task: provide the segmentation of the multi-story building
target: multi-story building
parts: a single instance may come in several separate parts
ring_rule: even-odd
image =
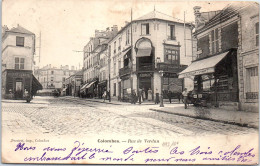
[[[43,86],[43,90],[49,89],[50,91],[54,89],[60,89],[65,88],[65,79],[76,73],[77,70],[76,70],[74,66],[73,67],[72,65],[70,70],[68,65],[64,66],[60,66],[60,68],[50,66],[52,65],[50,64],[45,66],[44,67],[35,69],[35,73],[34,71],[36,77]]]
[[[111,29],[107,27],[106,31],[102,31],[98,30],[95,31],[95,36],[91,38],[87,45],[85,46],[83,50],[84,54],[83,66],[83,80],[84,84],[81,89],[83,96],[90,96],[94,97],[98,96],[101,97],[101,93],[102,94],[107,82],[104,78],[104,64],[100,64],[101,61],[104,61],[104,58],[107,59],[106,57],[108,56],[106,52],[107,46],[108,41],[114,36],[115,36],[118,31],[118,29],[116,25],[114,25]],[[102,65],[102,71],[100,71],[101,67]],[[107,64],[109,63],[105,62],[103,63]]]
[[[27,91],[31,96],[35,95],[36,91],[42,88],[42,87],[38,81],[33,75],[34,62],[35,46],[35,34],[27,30],[18,24],[18,26],[13,28],[9,30],[7,26],[4,26],[2,30],[2,94],[4,98],[11,98],[20,99],[24,98],[24,93]]]
[[[246,108],[246,105],[250,105],[253,107],[246,109],[251,110],[258,107],[258,51],[258,19],[259,11],[258,4],[251,2],[240,2],[229,5],[220,11],[205,13],[201,13],[198,6],[194,7],[196,30],[194,35],[197,39],[197,59],[186,69],[180,73],[180,77],[189,77],[194,79],[194,91],[197,96],[217,106],[231,106],[232,109]],[[246,102],[252,102],[250,104]]]
[[[62,94],[63,92],[63,95],[69,96],[80,97],[80,89],[83,83],[83,71],[81,70],[79,71],[78,71],[74,74],[65,79],[65,89],[64,87]]]
[[[185,23],[180,20],[154,10],[147,14],[126,24],[108,44],[108,49],[111,79],[109,88],[111,95],[123,100],[128,100],[133,89],[136,93],[140,89],[145,90],[145,98],[148,98],[148,89],[152,90],[153,99],[155,95],[163,90],[165,95],[169,90],[175,94],[181,92],[184,85],[183,79],[178,79],[177,74],[190,64],[192,57],[192,32],[193,26],[189,23]]]

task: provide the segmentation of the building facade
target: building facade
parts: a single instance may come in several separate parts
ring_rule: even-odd
[[[112,29],[108,28],[104,31],[100,30],[96,30],[95,32],[95,36],[91,38],[90,39],[90,40],[84,48],[83,50],[84,54],[83,58],[83,85],[81,88],[81,92],[83,97],[102,97],[102,94],[108,85],[107,86],[108,79],[107,77],[108,75],[106,70],[108,69],[107,65],[109,64],[107,62],[108,58],[107,49],[107,45],[108,41],[116,35],[118,31],[118,29],[116,25],[110,28]]]
[[[38,81],[33,75],[34,62],[35,46],[35,34],[29,31],[18,24],[18,26],[13,28],[9,30],[7,26],[2,27],[2,95],[4,98],[19,99],[23,99],[27,93],[31,96],[35,95],[38,90],[43,89],[41,85]]]
[[[242,110],[258,112],[259,108],[259,104],[258,100],[259,92],[259,4],[252,2],[244,5],[244,8],[239,12],[240,20],[240,25],[238,31],[240,35],[241,44],[238,50],[238,67],[239,89],[239,93],[240,109]]]
[[[254,3],[244,2],[242,3],[234,3],[225,7],[222,11],[209,12],[209,14],[200,12],[200,7],[196,6],[194,8],[196,28],[194,35],[197,40],[197,57],[187,69],[180,73],[180,77],[191,77],[194,81],[194,92],[197,98],[201,97],[211,104],[218,106],[223,106],[228,105],[233,106],[232,109],[239,109],[246,104],[244,99],[249,96],[253,98],[249,100],[257,103],[255,95],[258,94],[258,53],[257,55],[258,49],[256,36],[257,30],[257,20],[249,17],[258,17],[258,6]],[[250,70],[249,74],[246,68],[245,61],[246,57],[243,55],[250,55],[247,57],[256,58],[254,63],[249,65]],[[246,84],[254,87],[247,89],[250,92],[246,92],[244,80],[248,77],[253,77],[251,82]],[[253,39],[254,44],[250,43]],[[255,12],[248,12],[251,10]]]
[[[152,99],[154,99],[155,94],[164,91],[164,95],[169,91],[177,93],[181,92],[184,86],[185,82],[183,79],[178,79],[177,73],[181,71],[191,62],[192,56],[192,25],[167,15],[157,11],[153,11],[145,15],[126,24],[108,44],[108,48],[110,72],[111,77],[109,90],[110,90],[112,96],[126,102],[130,99],[131,93],[133,91],[137,92],[142,88],[145,94],[143,98],[148,99],[148,90],[152,91]]]
[[[80,89],[83,83],[83,71],[81,70],[79,71],[78,71],[74,74],[65,79],[65,88],[63,88],[62,93],[62,95],[78,97],[80,97]]]
[[[59,89],[60,90],[64,88],[65,88],[65,79],[76,73],[77,70],[75,70],[74,65],[73,67],[72,65],[70,70],[68,65],[64,66],[60,66],[60,68],[52,67],[51,64],[50,64],[40,68],[36,68],[34,72],[36,77],[42,85],[43,87],[43,91],[45,91],[48,89],[51,91],[55,89]]]

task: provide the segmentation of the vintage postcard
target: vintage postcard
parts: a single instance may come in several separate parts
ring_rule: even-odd
[[[2,42],[1,53],[2,63],[1,88],[2,163],[45,164],[179,164],[253,165],[259,163],[259,19],[259,3],[251,1],[188,1],[160,0],[2,0]]]

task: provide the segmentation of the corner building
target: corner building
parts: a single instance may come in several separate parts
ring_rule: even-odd
[[[170,91],[176,94],[182,91],[183,87],[187,86],[189,79],[187,82],[178,78],[177,73],[181,72],[190,62],[192,58],[192,25],[188,23],[184,24],[184,22],[180,20],[157,11],[153,11],[145,15],[126,24],[108,44],[108,52],[110,61],[110,74],[111,78],[110,83],[110,87],[111,97],[117,98],[123,101],[129,101],[132,89],[136,92],[140,89],[144,89],[145,93],[145,98],[147,99],[148,90],[151,89],[153,94],[152,98],[154,99],[155,94],[161,92],[161,86],[165,94]],[[163,77],[161,79],[161,73],[163,73]]]

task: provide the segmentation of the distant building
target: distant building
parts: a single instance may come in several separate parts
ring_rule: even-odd
[[[91,38],[90,39],[90,40],[84,48],[83,50],[84,54],[83,65],[83,81],[84,85],[81,89],[83,96],[94,97],[100,96],[98,97],[100,97],[103,92],[104,87],[108,86],[107,85],[108,78],[103,77],[108,76],[107,71],[108,67],[104,70],[104,62],[107,66],[108,63],[104,60],[108,61],[107,47],[109,40],[114,37],[117,33],[118,29],[116,25],[110,28],[112,29],[108,28],[104,31],[100,30],[96,30],[95,32],[95,36]],[[102,67],[103,69],[101,69],[101,65]],[[102,86],[103,88],[100,87]]]
[[[81,71],[77,71],[76,73],[65,79],[65,87],[62,91],[62,94],[68,96],[80,97],[80,89],[83,84],[83,70],[79,70]]]
[[[237,2],[227,6],[222,11],[210,12],[208,14],[200,12],[201,7],[198,6],[194,7],[196,30],[194,34],[197,40],[197,57],[187,69],[180,73],[180,77],[188,77],[194,79],[194,93],[199,96],[208,96],[204,98],[208,102],[214,105],[227,106],[231,106],[232,109],[242,109],[248,111],[258,111],[258,75],[259,43],[259,5],[254,2]]]
[[[57,89],[61,90],[61,89],[65,88],[65,79],[76,73],[74,66],[73,67],[72,65],[70,70],[68,65],[64,66],[60,66],[60,68],[50,66],[52,65],[50,64],[38,69],[40,68],[35,69],[35,75],[36,77],[43,86],[43,88],[46,92],[46,89],[52,90]]]
[[[2,27],[2,94],[4,98],[8,98],[23,99],[25,91],[29,93],[31,96],[36,94],[37,90],[41,89],[42,87],[38,81],[33,75],[34,64],[35,44],[35,34],[27,30],[18,24],[18,26],[13,28],[9,30],[7,26]]]

